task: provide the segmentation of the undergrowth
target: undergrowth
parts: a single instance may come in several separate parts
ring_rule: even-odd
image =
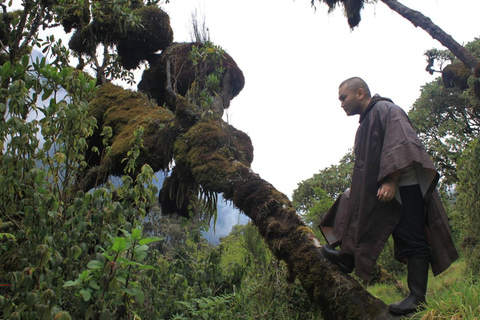
[[[430,271],[427,294],[427,305],[426,309],[417,313],[410,318],[405,317],[402,319],[431,320],[452,320],[461,319],[476,320],[480,319],[480,281],[473,275],[467,271],[467,262],[463,259],[457,261],[448,269],[443,273],[435,278]],[[396,286],[391,284],[379,284],[368,288],[369,292],[386,303],[387,305],[404,298],[401,294]],[[406,279],[406,275],[397,280],[407,289]]]

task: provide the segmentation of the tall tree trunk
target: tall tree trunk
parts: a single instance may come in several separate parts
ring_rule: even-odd
[[[473,70],[479,62],[478,59],[469,52],[461,45],[453,39],[450,35],[443,31],[440,27],[433,23],[431,19],[427,17],[420,12],[409,8],[395,0],[380,0],[393,10],[412,23],[416,27],[420,27],[426,31],[433,39],[438,40],[441,44],[447,48],[473,72]]]

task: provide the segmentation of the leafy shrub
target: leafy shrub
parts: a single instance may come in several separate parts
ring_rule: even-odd
[[[134,315],[136,306],[142,304],[144,295],[139,281],[152,267],[144,263],[149,242],[160,240],[156,237],[142,238],[140,220],[154,201],[157,188],[152,184],[153,172],[148,165],[143,166],[136,176],[129,174],[135,172],[135,162],[143,131],[138,128],[131,142],[132,149],[126,160],[126,170],[120,184],[108,183],[88,192],[79,191],[78,175],[86,165],[84,154],[87,147],[86,139],[92,134],[95,123],[94,119],[87,116],[88,105],[87,100],[95,94],[96,84],[82,73],[74,72],[73,68],[55,67],[46,63],[45,58],[31,63],[28,56],[24,56],[17,64],[5,63],[0,69],[1,80],[9,79],[9,85],[0,90],[0,108],[6,120],[0,123],[0,140],[3,146],[0,161],[0,205],[2,228],[8,228],[8,232],[2,234],[0,264],[5,281],[12,287],[0,297],[0,305],[4,318],[21,316],[26,319],[47,318],[129,318]],[[40,97],[47,105],[38,106],[36,99]]]
[[[463,232],[463,245],[469,263],[468,268],[473,274],[480,275],[480,235],[478,231],[480,228],[480,164],[478,160],[480,157],[480,144],[478,139],[471,142],[462,154],[460,162],[458,172],[459,181],[458,186],[458,210],[463,218],[462,228]]]

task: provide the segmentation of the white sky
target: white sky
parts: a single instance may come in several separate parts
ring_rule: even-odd
[[[415,27],[381,2],[365,6],[359,27],[351,32],[340,8],[328,15],[326,6],[318,4],[316,12],[310,5],[310,0],[172,0],[162,8],[170,15],[175,42],[189,41],[191,13],[196,9],[205,15],[212,41],[227,51],[237,63],[246,78],[245,87],[232,102],[224,117],[234,126],[250,135],[254,146],[253,170],[290,198],[298,183],[324,168],[337,163],[353,144],[355,132],[358,125],[358,116],[347,117],[341,108],[337,96],[339,83],[352,76],[360,76],[366,80],[372,92],[388,97],[407,111],[419,96],[421,86],[435,79],[424,70],[426,65],[425,51],[434,47],[445,49],[423,30]],[[399,0],[403,4],[424,14],[462,45],[480,36],[479,20],[480,0]],[[20,6],[21,0],[14,0],[14,5]]]
[[[417,28],[382,3],[365,6],[359,27],[351,32],[340,8],[328,15],[326,5],[317,5],[316,13],[310,5],[310,0],[172,0],[162,8],[169,13],[176,42],[190,41],[189,30],[190,17],[195,8],[204,13],[212,41],[226,50],[233,58],[244,73],[246,84],[243,90],[232,102],[227,114],[229,123],[250,135],[254,146],[253,170],[290,198],[298,183],[324,168],[337,163],[353,144],[355,132],[358,125],[358,116],[347,117],[341,108],[337,96],[339,83],[350,76],[360,76],[366,80],[372,92],[388,97],[407,111],[419,96],[421,86],[435,78],[425,71],[426,64],[425,51],[434,47],[444,49],[439,42],[433,40],[423,29]],[[478,20],[480,0],[400,0],[403,4],[423,13],[461,44],[467,43],[480,35]]]

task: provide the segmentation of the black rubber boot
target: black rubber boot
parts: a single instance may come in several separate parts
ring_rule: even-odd
[[[346,273],[350,273],[353,271],[354,267],[354,257],[352,254],[348,254],[341,252],[343,251],[335,250],[331,245],[327,244],[322,247],[322,250],[326,258],[330,261],[338,265],[341,270]]]
[[[405,315],[411,313],[421,310],[426,304],[426,296],[430,258],[407,258],[407,271],[408,269],[407,282],[410,292],[410,293],[406,298],[401,301],[389,305],[389,310],[394,313],[401,315]]]

